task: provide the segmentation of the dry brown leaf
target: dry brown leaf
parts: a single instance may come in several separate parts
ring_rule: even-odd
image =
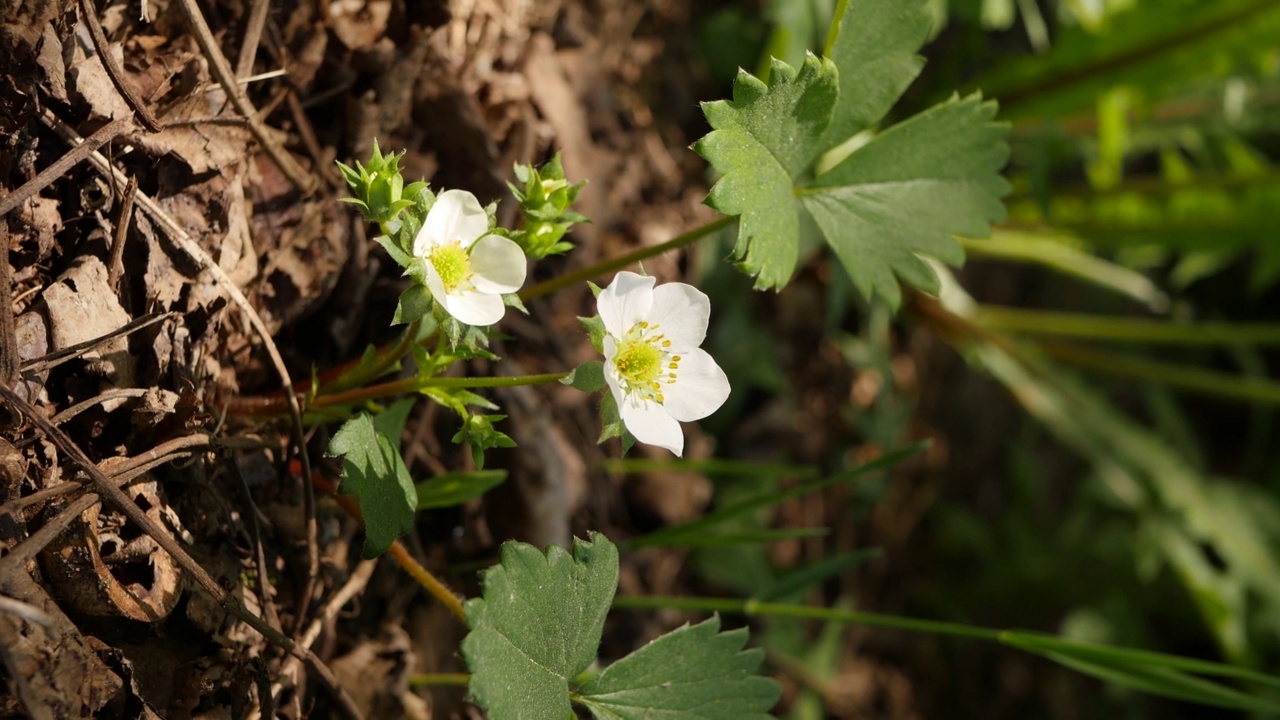
[[[132,116],[132,110],[118,92],[107,73],[99,56],[95,54],[73,65],[71,72],[74,82],[74,88],[77,95],[86,102],[94,115],[103,119],[113,120]],[[108,52],[112,53],[118,64],[123,62],[123,51],[120,43],[114,43],[108,46]]]
[[[31,236],[37,242],[36,253],[39,258],[47,258],[57,242],[56,234],[63,229],[61,213],[58,200],[35,195],[18,208],[19,219],[30,228]]]
[[[102,513],[100,505],[94,505],[84,512],[68,530],[51,543],[40,555],[45,581],[61,602],[78,613],[94,617],[123,617],[142,622],[160,622],[173,610],[182,594],[182,569],[153,540],[113,513]],[[158,483],[143,476],[143,482],[130,485],[129,493],[158,525],[164,526],[165,505]],[[104,461],[103,469],[108,472],[111,464]]]
[[[66,82],[66,70],[63,60],[63,46],[56,32],[52,23],[44,25],[37,62],[38,66],[43,77],[43,86],[52,96],[64,102],[68,101]]]
[[[131,319],[120,303],[107,281],[107,269],[96,256],[87,255],[79,258],[59,280],[46,288],[42,295],[48,314],[54,351],[101,337],[127,324]],[[132,387],[134,376],[134,360],[128,351],[127,339],[121,336],[83,354],[91,372],[102,375],[116,387]],[[124,400],[113,400],[103,404],[108,411],[116,409]]]
[[[38,608],[54,622],[47,628],[10,614],[0,614],[0,654],[16,688],[17,698],[26,714],[38,718],[74,718],[91,717],[119,693],[123,683],[98,657],[85,637],[41,587],[34,582],[24,569],[18,567],[12,572],[0,573],[0,592]]]

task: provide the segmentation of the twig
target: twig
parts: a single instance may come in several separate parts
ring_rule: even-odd
[[[325,624],[330,623],[340,610],[358,593],[366,587],[377,564],[376,560],[363,560],[355,569],[344,585],[329,598],[298,639],[299,644],[303,647],[310,649],[319,635]],[[289,663],[279,675],[287,677],[296,673],[297,658],[291,658]],[[278,682],[271,687],[273,698],[281,692],[282,684]]]
[[[146,452],[133,457],[117,461],[108,469],[99,468],[119,487],[123,487],[135,478],[161,465],[179,458],[191,455],[193,450],[210,446],[213,438],[203,434],[197,434],[167,441]],[[75,492],[83,488],[80,482],[64,482],[13,500],[0,507],[0,514],[5,513],[16,515],[29,506],[37,505],[57,497]],[[57,424],[57,415],[52,421]]]
[[[296,91],[291,88],[287,91],[286,100],[289,110],[292,115],[300,137],[303,143],[316,166],[320,167],[323,160],[321,148],[313,127],[304,109]],[[337,180],[337,173],[331,171],[322,179]]]
[[[0,216],[0,383],[12,387],[20,377],[20,359],[17,346],[15,322],[13,314],[13,294],[11,268],[9,264],[9,241],[7,220]]]
[[[143,316],[101,336],[65,348],[32,360],[21,366],[22,373],[36,373],[48,370],[77,357],[118,337],[124,336],[177,315],[176,311]]]
[[[303,488],[307,521],[308,565],[308,588],[312,587],[318,562],[314,500],[314,493],[308,480],[311,470],[300,406],[289,372],[264,322],[240,290],[221,267],[191,238],[182,227],[145,193],[136,192],[136,203],[159,226],[181,250],[211,274],[235,305],[242,310],[261,339],[264,347],[281,379],[292,421],[292,429],[303,473]],[[112,165],[100,153],[94,152],[88,157],[98,170],[116,182],[123,182],[123,173]],[[46,109],[41,119],[59,134],[73,142],[78,142],[78,136],[73,130]],[[308,591],[305,602],[309,602],[310,596]]]
[[[124,191],[122,203],[116,226],[108,267],[108,284],[114,291],[118,291],[119,279],[123,271],[123,251],[131,223],[134,202],[138,184],[136,176],[130,176],[128,183]]]
[[[0,200],[0,217],[3,217],[62,176],[78,163],[89,157],[100,147],[125,131],[131,125],[131,118],[121,118],[105,125],[86,139],[81,138],[77,135],[71,150],[12,193]]]
[[[331,596],[312,621],[300,641],[303,646],[310,648],[318,637],[324,624],[332,621],[337,614],[355,595],[366,587],[377,564],[376,560],[363,560],[354,570],[346,583],[336,592]]]
[[[92,0],[79,0],[82,18],[88,27],[94,47],[108,76],[118,92],[133,111],[140,123],[153,134],[161,131],[161,125],[125,80],[123,71],[109,51],[108,42],[101,26]]]
[[[39,411],[7,387],[0,385],[0,397],[41,431],[69,459],[89,474],[96,489],[108,502],[146,533],[180,565],[195,580],[196,584],[212,598],[227,612],[259,632],[264,638],[306,661],[311,669],[327,684],[347,713],[357,719],[360,714],[353,701],[327,667],[317,657],[243,606],[235,595],[222,588],[213,577],[186,552],[169,533],[157,525],[135,502],[96,466],[64,432],[41,415]],[[13,553],[4,559],[13,558]]]
[[[77,500],[60,512],[50,521],[11,550],[0,561],[0,577],[15,568],[24,573],[26,564],[35,559],[38,554],[86,510],[99,502],[99,496],[95,494],[87,494]]]
[[[259,603],[266,615],[268,622],[276,626],[281,626],[274,604],[271,599],[271,591],[270,580],[267,574],[268,568],[262,543],[258,517],[259,510],[254,503],[250,489],[234,458],[231,453],[224,453],[224,463],[228,472],[235,479],[243,494],[248,509],[246,513],[251,542],[253,543],[257,588],[260,599]]]
[[[267,17],[270,4],[268,0],[253,0],[240,50],[236,71],[236,77],[243,79],[252,74],[255,57]]]
[[[96,405],[115,399],[144,397],[148,391],[140,388],[111,388],[96,396],[85,400],[57,413],[51,420],[56,425],[61,425],[85,410]]]
[[[10,614],[45,627],[49,627],[53,621],[46,613],[33,605],[4,595],[0,595],[0,613]]]
[[[251,131],[290,182],[305,194],[311,193],[317,185],[315,178],[309,174],[272,138],[269,131],[242,87],[238,83],[207,23],[203,17],[195,0],[177,0],[179,5],[196,40],[206,57],[215,76],[239,112],[245,116]]]

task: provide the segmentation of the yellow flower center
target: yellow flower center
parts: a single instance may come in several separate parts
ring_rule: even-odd
[[[659,327],[642,321],[634,325],[619,342],[612,361],[627,394],[638,393],[642,399],[664,403],[663,386],[675,383],[681,357],[668,351],[672,343],[658,332]]]
[[[437,246],[432,250],[429,259],[447,291],[452,293],[470,277],[470,257],[458,241],[454,242]]]

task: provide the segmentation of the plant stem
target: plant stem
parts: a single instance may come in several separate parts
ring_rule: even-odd
[[[1043,347],[1046,354],[1064,362],[1121,376],[1156,382],[1198,393],[1248,402],[1280,405],[1280,383],[1261,378],[1243,377],[1135,356],[1105,352],[1063,343],[1045,343]]]
[[[730,224],[736,218],[725,216],[676,237],[664,243],[639,249],[618,257],[602,261],[588,267],[556,277],[526,288],[519,293],[520,299],[525,300],[540,297],[567,286],[593,279],[608,272],[623,268],[631,264],[660,254],[664,252],[686,246]]]
[[[443,583],[416,561],[399,540],[393,542],[387,553],[407,573],[465,624],[466,617],[461,600]]]
[[[394,344],[377,349],[368,366],[362,367],[358,365],[350,371],[341,375],[328,384],[321,384],[320,392],[334,393],[362,385],[384,374],[408,354],[416,341],[421,325],[421,320],[415,320],[408,325],[398,340]]]
[[[1014,262],[1035,263],[1055,271],[1137,300],[1156,312],[1167,311],[1170,299],[1155,283],[1142,274],[1091,254],[1073,246],[1074,237],[1060,232],[1038,232],[1006,227],[995,229],[990,238],[980,240],[957,238],[967,255]]]
[[[436,377],[425,379],[412,377],[316,398],[308,408],[320,408],[353,403],[358,403],[398,395],[417,392],[421,389],[430,387],[455,389],[460,388],[487,388],[545,384],[556,382],[567,376],[567,372],[518,376],[494,377]]]
[[[464,686],[468,684],[470,675],[466,673],[434,673],[430,674],[414,674],[409,677],[409,685],[413,688],[435,686]]]
[[[440,377],[432,378],[418,382],[419,387],[462,388],[487,388],[547,384],[557,382],[568,376],[570,372],[561,372],[518,376],[486,377],[464,377],[460,378]]]
[[[1031,310],[981,305],[975,319],[982,325],[991,329],[1029,334],[1135,343],[1149,343],[1195,345],[1243,345],[1280,346],[1280,324],[1203,322],[1187,323],[1158,319],[1108,316],[1077,313]]]
[[[742,614],[748,616],[786,617],[821,620],[892,628],[911,631],[980,639],[995,642],[1000,642],[1000,631],[960,624],[838,609],[761,602],[728,598],[713,598],[618,595],[612,604],[616,608],[643,609],[675,609]]]
[[[466,623],[465,613],[461,600],[443,583],[416,561],[399,540],[394,540],[387,554],[424,588],[462,622]],[[364,525],[362,512],[355,498],[349,495],[338,494],[336,484],[328,478],[317,472],[313,472],[311,478],[313,485],[332,498],[352,517]]]

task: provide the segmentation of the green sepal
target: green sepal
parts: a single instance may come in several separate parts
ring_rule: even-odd
[[[579,320],[588,332],[591,344],[597,352],[603,354],[603,340],[606,334],[602,319],[598,315],[589,317],[578,317]]]
[[[470,445],[476,469],[484,469],[484,451],[490,449],[499,447],[504,448],[516,447],[516,443],[510,437],[493,427],[493,423],[506,419],[506,415],[484,415],[474,414],[465,418],[462,427],[452,438],[453,442],[458,443],[466,442]]]
[[[627,453],[634,445],[636,441],[634,437],[627,429],[621,419],[616,401],[611,391],[603,395],[600,405],[600,412],[602,423],[602,431],[597,443],[602,443],[611,438],[616,437],[620,438],[623,454]]]
[[[427,288],[418,283],[413,283],[400,295],[391,325],[405,324],[416,321],[431,314],[434,301]]]
[[[560,380],[561,383],[587,393],[593,393],[602,389],[606,386],[602,361],[588,361],[577,367],[564,378]]]

